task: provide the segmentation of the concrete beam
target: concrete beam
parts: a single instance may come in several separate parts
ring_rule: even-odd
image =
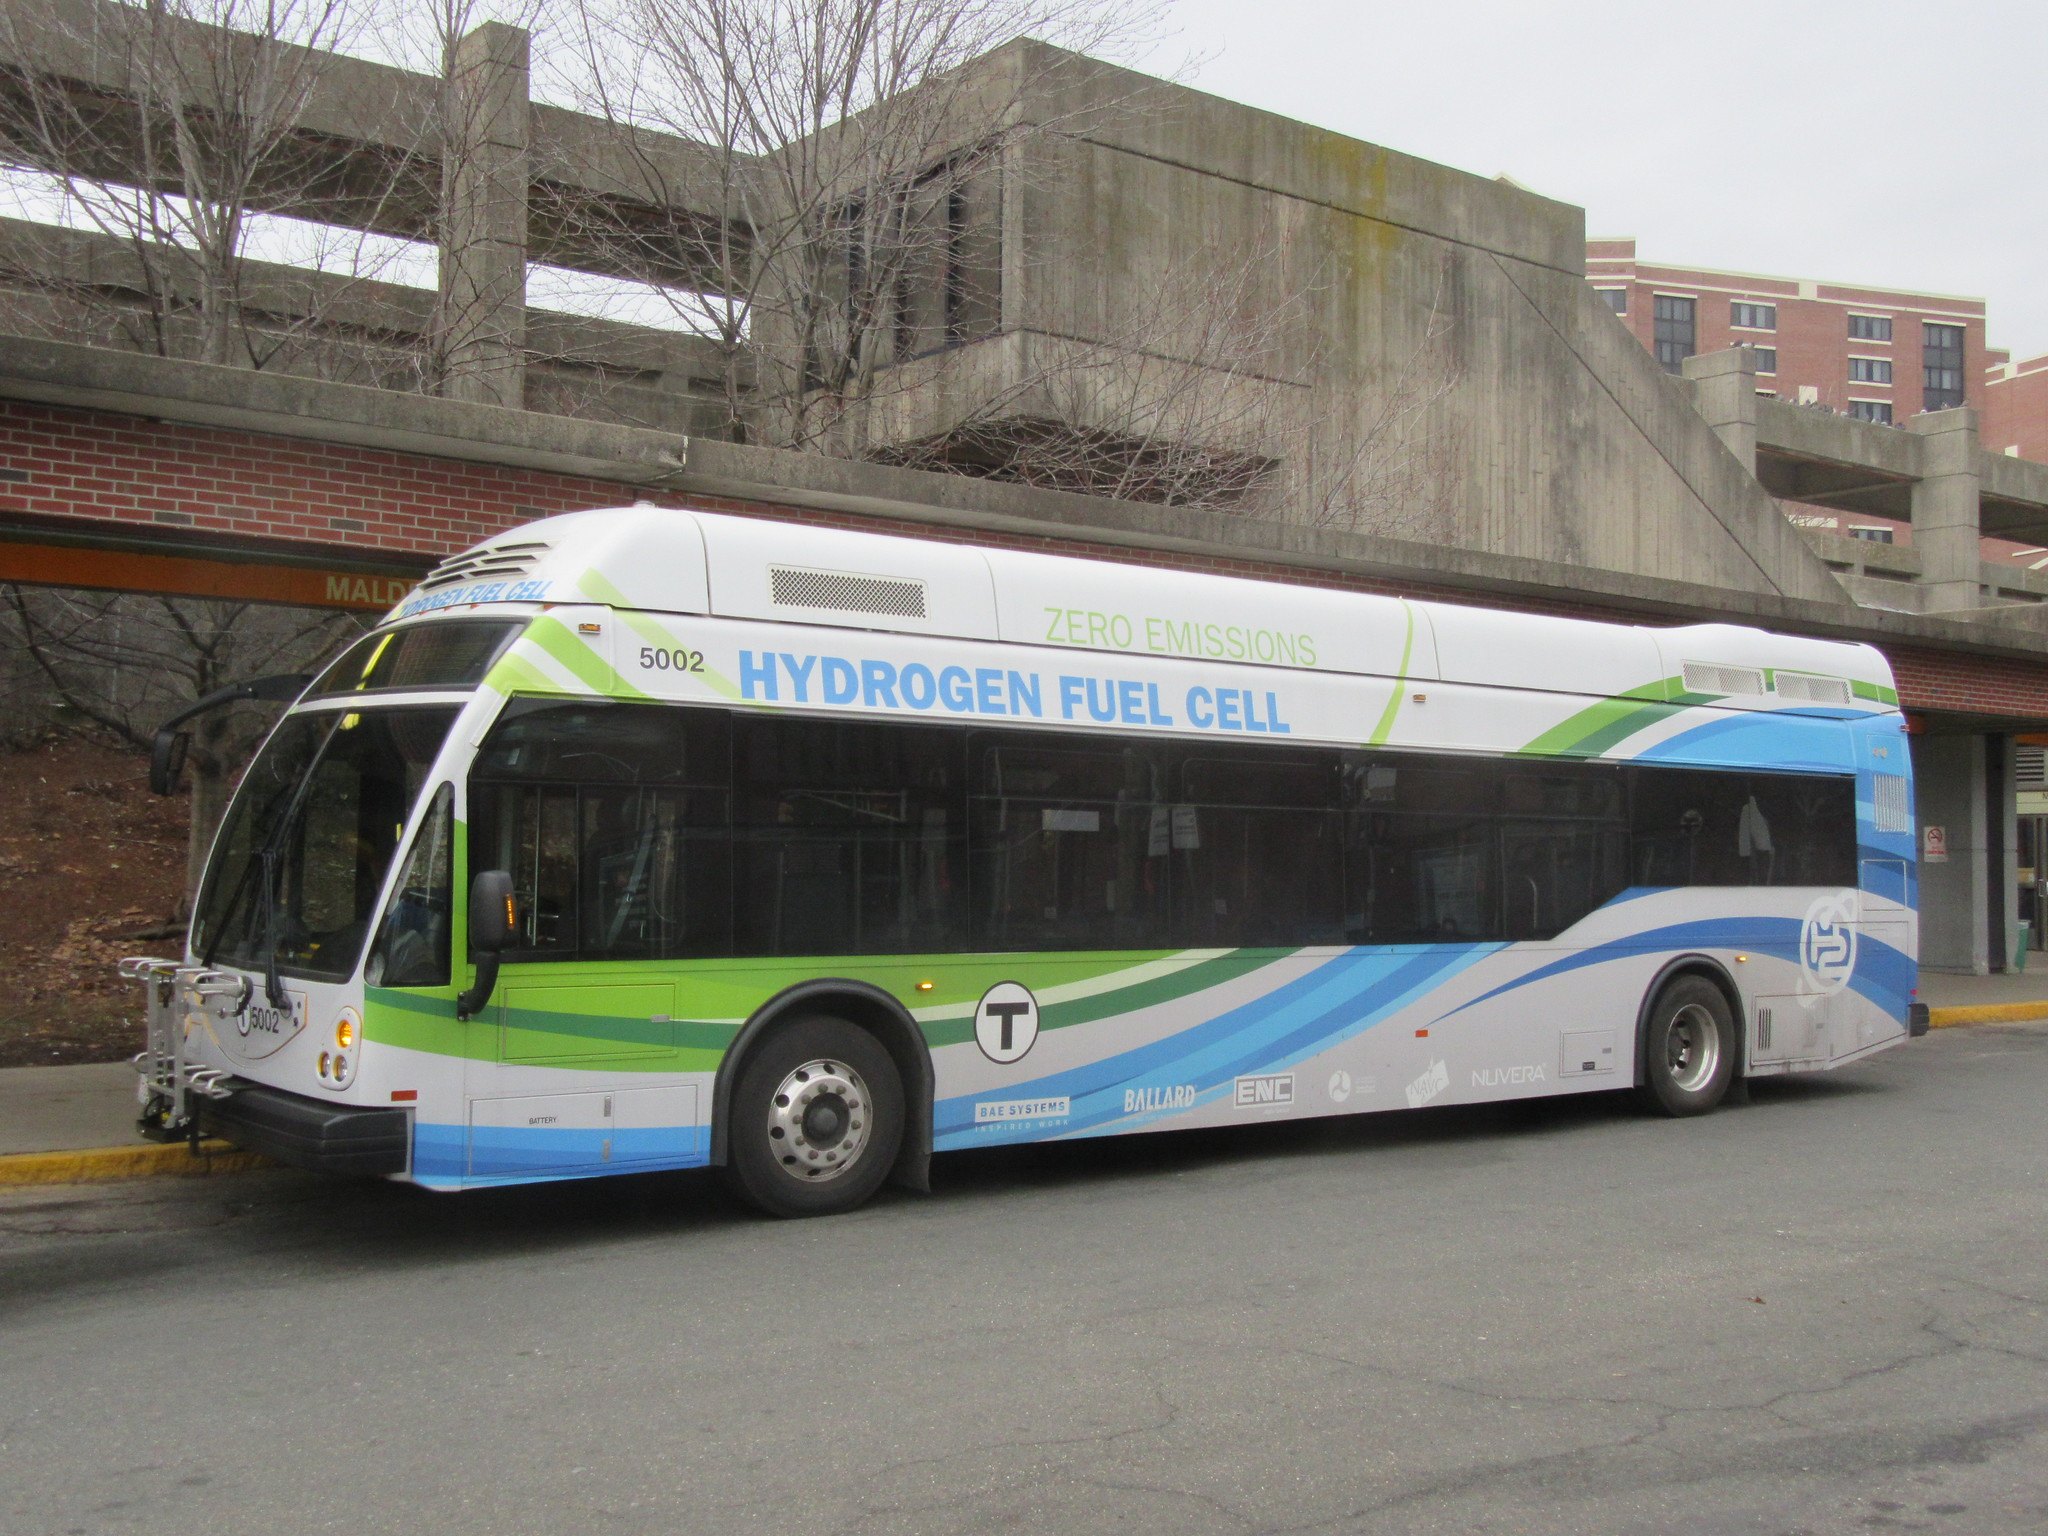
[[[1915,416],[1907,429],[1919,438],[1923,450],[1922,477],[1913,487],[1912,520],[1915,547],[1921,551],[1929,611],[1960,610],[1979,607],[1981,571],[1980,480],[1977,414],[1967,407]]]
[[[1693,384],[1695,408],[1746,471],[1754,476],[1757,464],[1757,406],[1755,358],[1753,349],[1740,346],[1684,359],[1682,375]]]
[[[1421,588],[1557,602],[1560,595],[1638,622],[1733,621],[1828,637],[1995,654],[2048,664],[2048,632],[1857,608],[1846,603],[1728,591],[1722,587],[1368,535],[1104,499],[766,448],[748,447],[495,407],[52,342],[21,341],[0,349],[0,397],[580,476],[635,487],[864,514],[929,525],[1062,537],[1147,551],[1166,549],[1320,573],[1338,571]]]
[[[529,34],[494,21],[467,33],[454,46],[446,86],[444,119],[453,152],[444,158],[440,266],[442,392],[451,398],[514,407],[524,405],[525,276],[527,249]]]

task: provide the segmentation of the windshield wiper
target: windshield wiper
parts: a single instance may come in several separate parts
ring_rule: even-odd
[[[254,859],[244,869],[235,897],[231,900],[201,961],[209,969],[232,921],[232,917],[256,867],[263,870],[262,881],[265,989],[270,1004],[282,1013],[289,1012],[289,997],[284,989],[278,964],[278,922],[280,899],[277,876],[285,838],[297,820],[312,785],[314,775],[334,735],[331,723],[326,736],[310,753],[290,799]]]

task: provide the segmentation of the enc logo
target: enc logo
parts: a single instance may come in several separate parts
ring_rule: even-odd
[[[1353,1091],[1353,1079],[1348,1071],[1339,1069],[1332,1072],[1326,1086],[1327,1093],[1332,1101],[1341,1104],[1348,1100]]]
[[[1858,915],[1856,893],[1846,890],[1816,899],[1805,914],[1800,937],[1800,961],[1805,987],[1822,996],[1837,994],[1847,985],[1855,966],[1857,946],[1856,920]]]
[[[974,1016],[975,1036],[979,1048],[988,1059],[999,1064],[1013,1063],[1027,1054],[1035,1042],[1039,1026],[1039,1008],[1033,995],[1021,983],[999,982],[988,990],[977,1005]]]
[[[1234,1086],[1234,1104],[1240,1108],[1266,1108],[1288,1106],[1294,1103],[1294,1077],[1292,1073],[1237,1077]]]

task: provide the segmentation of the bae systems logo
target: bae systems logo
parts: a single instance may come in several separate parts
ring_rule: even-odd
[[[1066,1120],[1071,1114],[1071,1100],[1066,1096],[1029,1099],[983,1100],[975,1105],[976,1124],[1012,1124],[1029,1121],[1047,1121]]]
[[[1855,891],[1844,890],[1816,899],[1808,909],[1802,925],[1799,950],[1802,973],[1802,991],[1813,996],[1831,996],[1845,989],[1854,970],[1857,950],[1857,900]]]

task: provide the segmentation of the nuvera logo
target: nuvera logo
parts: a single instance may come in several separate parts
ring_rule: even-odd
[[[1450,1081],[1446,1062],[1441,1059],[1432,1062],[1428,1070],[1407,1086],[1406,1092],[1407,1102],[1411,1108],[1419,1108],[1427,1104],[1448,1089]]]
[[[1479,1069],[1471,1072],[1472,1087],[1500,1087],[1546,1082],[1544,1069],[1541,1064]]]
[[[984,1124],[1043,1119],[1066,1119],[1070,1114],[1070,1097],[1061,1096],[1030,1099],[988,1100],[977,1102],[975,1109],[975,1122]]]

